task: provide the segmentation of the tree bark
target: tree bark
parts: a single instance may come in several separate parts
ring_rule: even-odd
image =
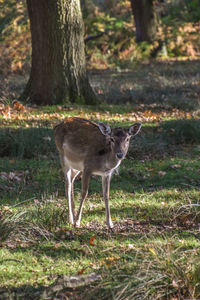
[[[86,72],[85,52],[84,33],[84,28],[81,10],[80,5],[80,0],[66,0],[66,22],[65,26],[66,42],[67,43],[66,48],[68,76],[69,86],[69,90],[71,102],[81,102],[89,104],[93,104],[97,103],[97,99],[90,85]]]
[[[68,102],[79,102],[87,104],[93,104],[98,101],[89,83],[86,71],[84,43],[83,36],[84,32],[83,23],[79,0],[27,0],[27,6],[29,15],[32,41],[32,61],[30,77],[25,89],[20,99],[32,102],[36,104],[54,104]]]
[[[156,39],[158,28],[158,22],[157,17],[154,6],[153,0],[131,0],[131,5],[136,27],[136,41],[139,43],[145,41],[149,43],[151,43]]]

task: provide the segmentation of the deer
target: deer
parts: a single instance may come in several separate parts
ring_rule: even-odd
[[[68,199],[68,214],[69,222],[76,227],[80,227],[83,207],[84,202],[88,194],[89,183],[92,175],[98,175],[102,177],[102,184],[103,196],[105,204],[106,218],[106,223],[109,229],[113,229],[113,224],[110,211],[109,202],[110,183],[113,172],[117,169],[126,155],[128,150],[131,137],[136,136],[139,132],[141,128],[141,123],[135,123],[127,129],[121,128],[115,128],[111,129],[109,125],[100,122],[96,123],[90,120],[78,117],[69,117],[54,127],[54,131],[55,141],[59,154],[61,164],[65,180],[65,192]],[[80,173],[82,174],[81,183],[81,198],[79,208],[77,214],[75,213],[74,196],[74,181]]]

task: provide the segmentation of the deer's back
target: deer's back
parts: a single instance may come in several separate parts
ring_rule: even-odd
[[[55,127],[55,139],[57,147],[60,152],[64,149],[75,154],[83,156],[89,153],[93,153],[101,149],[105,144],[105,138],[100,131],[96,123],[80,118],[72,117],[66,119]]]

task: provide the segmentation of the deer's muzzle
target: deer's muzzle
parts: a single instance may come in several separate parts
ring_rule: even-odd
[[[118,159],[122,159],[124,156],[124,154],[122,153],[117,153],[116,155]]]

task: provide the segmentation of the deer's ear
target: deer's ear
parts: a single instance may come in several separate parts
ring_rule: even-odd
[[[141,128],[142,124],[140,123],[136,123],[134,124],[130,127],[128,131],[129,135],[134,136],[138,134]]]
[[[111,133],[111,129],[110,126],[103,123],[98,123],[98,127],[103,135],[109,135]]]

